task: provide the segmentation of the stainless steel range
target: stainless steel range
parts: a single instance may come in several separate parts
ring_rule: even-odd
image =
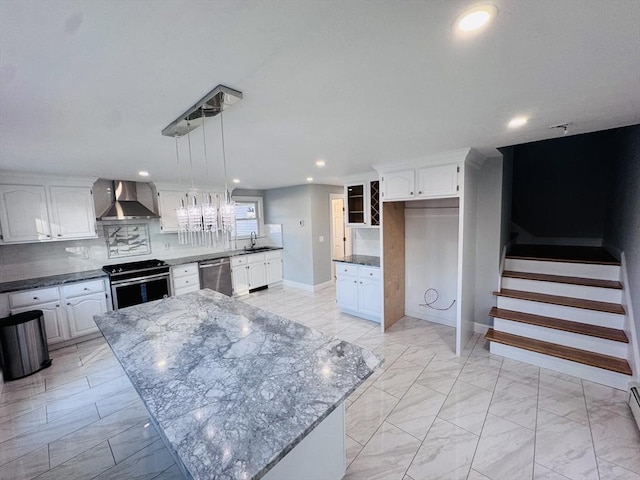
[[[169,265],[159,260],[142,261],[104,266],[103,270],[108,274],[111,286],[113,306],[114,309],[122,308],[168,297],[170,293],[170,280]]]

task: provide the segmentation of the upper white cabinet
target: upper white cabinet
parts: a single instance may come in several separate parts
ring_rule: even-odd
[[[95,212],[92,191],[93,179],[64,179],[53,177],[36,177],[14,174],[3,174],[0,186],[0,222],[3,243],[21,243],[90,238],[97,238]]]
[[[362,179],[362,177],[355,179],[352,177],[345,178],[345,221],[347,227],[379,227],[380,223],[380,198],[379,181],[377,175],[371,174]]]
[[[180,200],[185,198],[185,191],[167,190],[158,190],[158,205],[160,217],[161,233],[174,233],[178,231],[178,225],[176,211],[180,204]]]
[[[97,237],[96,230],[96,215],[95,215],[92,189],[87,187],[72,187],[50,186],[49,189],[50,194],[51,216],[51,233],[53,238],[62,239],[93,238]]]
[[[0,185],[0,223],[2,227],[3,242],[10,243],[32,242],[51,239],[51,233],[44,185]]]
[[[458,162],[449,164],[428,166],[401,170],[381,170],[381,180],[382,200],[387,201],[457,196],[459,188],[458,180],[459,166]]]

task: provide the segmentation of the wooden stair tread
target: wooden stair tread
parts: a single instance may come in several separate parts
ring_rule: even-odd
[[[595,264],[620,266],[620,262],[602,247],[568,246],[546,245],[537,245],[517,244],[512,246],[506,257],[515,259],[534,260],[558,262]]]
[[[511,298],[533,301],[550,304],[598,311],[616,314],[625,314],[624,308],[619,304],[568,297],[516,290],[506,289],[502,289],[498,292],[493,292],[494,295]]]
[[[504,270],[503,277],[550,282],[561,283],[584,286],[617,289],[621,289],[623,288],[622,284],[618,281],[566,276],[545,274],[513,271]]]
[[[556,357],[575,362],[623,374],[628,375],[632,375],[631,369],[627,361],[624,359],[587,351],[543,341],[533,339],[489,329],[485,336],[487,340],[518,348]]]
[[[513,321],[554,329],[620,342],[625,343],[630,343],[624,331],[608,327],[599,326],[549,317],[537,315],[493,307],[488,314],[492,317]]]

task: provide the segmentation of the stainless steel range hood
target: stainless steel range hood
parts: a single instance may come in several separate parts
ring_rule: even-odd
[[[114,181],[112,190],[113,200],[112,204],[97,218],[100,220],[117,220],[140,219],[145,219],[158,218],[159,216],[138,201],[137,197],[136,182],[130,181]]]

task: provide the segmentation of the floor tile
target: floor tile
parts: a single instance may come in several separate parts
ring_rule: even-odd
[[[159,434],[149,420],[145,420],[122,432],[108,439],[116,463],[120,463],[133,453],[151,444],[160,438]]]
[[[438,416],[462,428],[479,435],[482,429],[492,396],[491,392],[464,382],[457,381],[453,387]]]
[[[363,446],[347,435],[345,436],[346,446],[346,451],[347,467],[349,466],[360,452],[362,450]]]
[[[420,441],[385,421],[362,450],[347,470],[344,480],[382,480],[390,478],[401,478],[404,474],[415,455],[420,445]]]
[[[489,414],[483,428],[472,465],[473,469],[485,475],[493,480],[511,480],[517,478],[531,478],[533,474],[534,450],[535,435],[533,431],[499,417]]]
[[[545,467],[572,479],[598,479],[598,475],[593,444],[591,438],[591,432],[587,426],[564,417],[540,410],[538,414],[536,441],[535,461]]]
[[[184,477],[178,466],[174,463],[173,465],[164,471],[158,476],[153,478],[153,480],[184,480]]]
[[[346,413],[346,433],[360,444],[365,445],[381,424],[382,422],[393,409],[399,401],[399,399],[373,386],[371,386],[353,403]]]
[[[568,478],[558,473],[539,464],[535,463],[534,466],[534,480],[567,480]]]
[[[415,479],[426,480],[466,480],[469,471],[478,440],[478,436],[470,432],[437,417],[409,468],[407,474]]]
[[[374,383],[374,386],[398,398],[402,398],[409,388],[422,373],[424,367],[400,360],[396,360],[391,366],[386,369]]]
[[[105,441],[73,457],[42,475],[38,480],[55,480],[59,479],[70,480],[83,480],[87,478],[87,472],[91,472],[92,475],[97,475],[116,465],[107,442]]]
[[[586,403],[581,383],[575,383],[564,378],[548,376],[541,376],[539,387],[538,408],[583,424],[588,426],[588,420],[586,407]]]
[[[156,440],[155,442],[140,450],[96,477],[96,480],[104,480],[111,479],[115,480],[130,479],[138,479],[151,480],[172,466],[174,462],[171,455],[161,440]]]
[[[5,464],[0,467],[0,480],[26,480],[31,479],[45,472],[50,469],[49,461],[48,446],[46,445],[41,447]]]
[[[600,476],[600,480],[640,480],[640,474],[636,472],[631,471],[602,459],[602,458],[597,457],[598,468]]]
[[[446,395],[450,392],[459,374],[463,367],[458,359],[442,359],[436,354],[432,360],[425,368],[416,381],[420,384]]]
[[[419,439],[423,440],[430,428],[445,400],[447,396],[416,383],[414,383],[393,410],[387,418],[388,422],[398,427]]]
[[[596,455],[602,459],[636,473],[640,473],[640,432],[634,420],[628,416],[611,413],[611,409],[591,409],[589,414],[591,429]]]

